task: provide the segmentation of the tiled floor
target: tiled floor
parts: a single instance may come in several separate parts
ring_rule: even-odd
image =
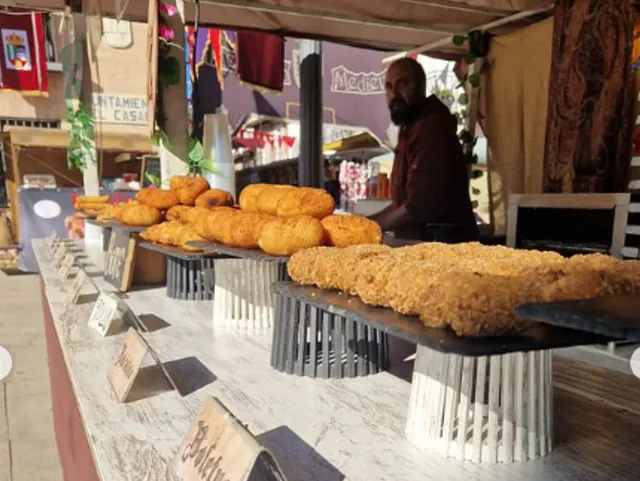
[[[61,471],[54,436],[44,328],[39,293],[38,278],[34,275],[7,275],[0,271],[0,345],[9,351],[13,359],[13,370],[5,380],[0,382],[0,481],[62,481]]]

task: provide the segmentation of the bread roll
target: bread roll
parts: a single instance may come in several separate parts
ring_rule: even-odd
[[[339,247],[345,247],[362,244],[381,244],[383,235],[381,227],[375,222],[361,216],[353,215],[330,215],[322,220],[322,224],[327,234],[327,240],[329,245]]]
[[[320,246],[324,244],[325,236],[324,230],[319,220],[309,216],[294,216],[290,217],[284,217],[268,222],[262,229],[259,240],[259,247],[265,252],[272,255],[288,256],[304,249]]]
[[[277,216],[308,215],[318,219],[322,219],[332,214],[335,209],[335,202],[332,196],[322,189],[303,187],[305,188],[298,188],[289,192],[280,199],[277,206]]]

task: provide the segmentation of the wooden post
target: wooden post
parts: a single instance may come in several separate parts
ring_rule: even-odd
[[[171,52],[172,56],[176,58],[179,64],[180,80],[179,84],[168,87],[163,85],[162,95],[159,101],[163,103],[166,118],[164,128],[170,144],[160,148],[161,175],[163,184],[168,181],[171,176],[185,173],[187,169],[188,137],[188,117],[187,110],[185,68],[185,56],[183,51],[174,47]],[[184,47],[185,41],[184,0],[170,0],[164,3],[176,5],[178,13],[168,18],[169,27],[173,29],[175,36],[173,43]]]
[[[12,142],[10,140],[11,158],[11,163],[12,175],[8,176],[10,180],[10,188],[9,192],[10,208],[13,233],[15,242],[20,243],[19,215],[18,208],[19,203],[18,194],[18,186],[21,185],[19,163],[19,158],[20,148]]]
[[[474,87],[467,81],[465,87],[465,89],[468,95],[467,112],[467,116],[465,125],[465,129],[475,137],[479,99],[479,87]],[[481,71],[482,65],[485,60],[484,58],[478,57],[473,64],[469,65],[467,75],[467,79],[471,77],[473,75]],[[465,143],[463,147],[464,149],[464,153],[468,155],[472,153],[474,148],[473,144],[469,144]]]

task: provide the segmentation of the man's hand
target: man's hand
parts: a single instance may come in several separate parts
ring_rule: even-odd
[[[383,231],[391,231],[405,227],[412,222],[412,218],[405,206],[404,205],[397,207],[389,206],[381,212],[370,217],[369,218],[380,225]]]

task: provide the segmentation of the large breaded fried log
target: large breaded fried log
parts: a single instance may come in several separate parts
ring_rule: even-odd
[[[340,247],[346,247],[361,244],[381,244],[383,235],[382,230],[379,224],[364,217],[355,215],[331,215],[321,220],[322,224],[326,231],[329,245]]]
[[[280,216],[307,215],[321,220],[333,213],[335,209],[335,201],[331,195],[323,189],[303,187],[291,190],[281,197],[277,204],[276,214]]]
[[[159,209],[145,205],[133,205],[124,207],[120,213],[120,220],[125,224],[133,226],[148,226],[159,223],[163,217]]]
[[[234,203],[232,194],[227,191],[219,189],[209,189],[198,196],[195,200],[195,206],[197,207],[212,208],[226,206],[232,207]]]
[[[269,187],[269,184],[250,184],[243,189],[240,193],[238,202],[240,206],[241,210],[251,212],[258,212],[257,201],[259,196],[263,190]]]
[[[140,203],[140,204],[155,208],[159,210],[166,210],[176,205],[180,204],[180,202],[176,191],[170,190],[164,190],[153,188],[146,188],[140,190],[136,196],[136,198]]]
[[[390,247],[378,244],[365,244],[361,245],[355,245],[338,250],[338,254],[335,259],[335,278],[333,288],[354,295],[356,294],[356,287],[358,276],[358,268],[364,260],[381,256],[388,256],[393,251]]]
[[[168,221],[186,222],[186,216],[189,210],[194,209],[189,206],[179,205],[175,205],[167,210],[165,216]]]
[[[328,251],[335,251],[335,248],[321,246],[307,249],[300,251],[292,255],[287,264],[287,269],[290,277],[297,283],[305,285],[315,285],[315,272],[317,264],[323,261],[325,256],[323,254]]]
[[[259,240],[259,247],[265,252],[272,255],[288,256],[307,248],[316,247],[324,244],[325,238],[325,233],[319,220],[309,216],[294,216],[279,218],[266,223],[262,229]]]

